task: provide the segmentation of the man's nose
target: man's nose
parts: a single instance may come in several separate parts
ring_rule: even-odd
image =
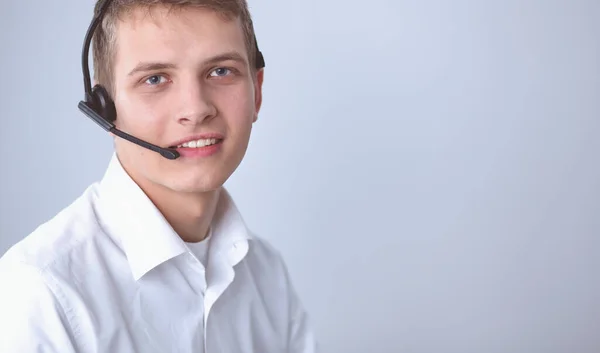
[[[217,115],[217,110],[212,98],[210,91],[210,88],[205,85],[198,79],[190,80],[185,84],[182,84],[178,93],[179,97],[180,111],[177,118],[179,123],[197,125],[201,124],[205,121],[213,118]]]

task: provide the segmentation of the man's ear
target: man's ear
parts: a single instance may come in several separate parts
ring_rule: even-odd
[[[262,68],[256,72],[256,76],[254,81],[255,95],[255,113],[254,117],[253,122],[256,122],[258,120],[258,116],[262,103],[262,89],[264,78],[264,68]]]

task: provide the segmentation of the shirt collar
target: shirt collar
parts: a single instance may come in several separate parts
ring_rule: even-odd
[[[113,154],[105,174],[100,183],[99,192],[99,203],[103,226],[108,232],[121,246],[128,260],[133,276],[136,281],[157,266],[171,259],[189,251],[187,246],[144,192],[126,172],[123,168],[117,156]],[[214,218],[211,225],[212,233],[210,256],[226,256],[226,262],[232,266],[241,261],[247,251],[247,240],[251,238],[250,233],[229,193],[223,188],[221,192]],[[233,248],[238,248],[241,244],[244,253],[229,251]]]

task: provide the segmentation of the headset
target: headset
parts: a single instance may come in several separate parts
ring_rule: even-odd
[[[117,118],[115,104],[107,90],[101,85],[96,85],[92,88],[88,62],[89,50],[95,29],[100,24],[110,5],[113,0],[105,0],[97,14],[93,18],[85,37],[82,53],[82,66],[84,82],[85,98],[79,102],[78,107],[83,113],[104,129],[123,139],[158,153],[167,159],[174,160],[180,157],[180,153],[173,148],[164,148],[142,140],[117,129],[114,124]],[[260,51],[255,36],[254,41],[256,45],[256,68],[260,69],[265,67],[264,57]]]

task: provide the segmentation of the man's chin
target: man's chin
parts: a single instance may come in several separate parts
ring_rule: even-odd
[[[166,185],[170,189],[175,192],[199,194],[217,191],[224,185],[225,180],[222,178],[209,177],[205,176],[204,178],[197,180],[182,180],[172,181]]]

